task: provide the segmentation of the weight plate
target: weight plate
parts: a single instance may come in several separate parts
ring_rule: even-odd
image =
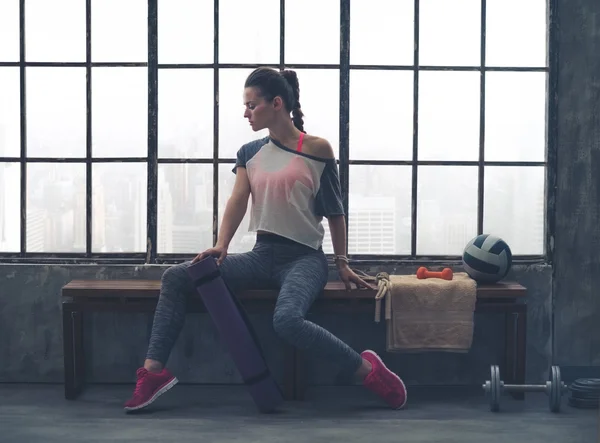
[[[492,364],[491,369],[491,377],[490,381],[491,385],[490,394],[490,408],[492,412],[497,412],[499,409],[501,390],[500,383],[501,385],[499,370],[498,366]]]
[[[489,394],[490,408],[491,411],[496,411],[497,409],[497,396],[496,392],[495,375],[495,367],[493,364],[490,368],[490,390]]]
[[[596,393],[597,395],[600,394],[600,379],[587,378],[589,379],[578,379],[571,384],[571,389],[575,390],[579,390]]]
[[[579,398],[594,399],[598,400],[600,396],[598,392],[590,391],[582,387],[579,387],[571,385],[569,388],[572,397]]]
[[[551,389],[549,397],[549,404],[551,412],[558,412],[560,411],[562,392],[562,383],[559,366],[552,366],[551,371]]]
[[[590,399],[576,398],[572,397],[568,399],[568,404],[573,407],[577,408],[588,409],[596,409],[600,407],[599,403],[597,399]]]
[[[600,396],[600,379],[578,379],[570,385],[569,389],[570,393],[568,404],[573,407],[594,409],[598,408],[600,404],[599,400]]]

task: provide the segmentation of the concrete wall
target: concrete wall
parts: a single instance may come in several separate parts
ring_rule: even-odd
[[[558,166],[556,204],[556,214],[554,302],[556,324],[555,331],[555,359],[557,364],[580,366],[600,366],[600,278],[600,192],[600,43],[600,2],[592,0],[560,0],[558,10],[560,27],[558,94]]]
[[[123,278],[158,279],[165,268],[161,266],[136,267],[132,266],[54,266],[2,265],[0,272],[0,382],[63,382],[62,328],[60,305],[60,288],[72,279],[88,278],[109,279]],[[504,348],[503,336],[504,320],[502,315],[478,314],[475,320],[475,341],[471,352],[463,355],[438,353],[432,354],[388,354],[385,361],[400,373],[411,384],[451,384],[480,383],[488,376],[490,364],[501,362]],[[132,382],[136,370],[144,358],[152,316],[147,314],[125,314],[99,313],[86,318],[86,341],[89,380],[97,382]],[[205,314],[190,314],[168,364],[183,382],[214,383],[240,382],[236,369],[219,339],[210,317]],[[544,377],[551,354],[551,268],[533,265],[529,268],[517,267],[509,278],[517,280],[529,288],[528,347],[528,375],[533,379]],[[311,314],[311,319],[327,328],[357,349],[371,348],[383,352],[385,347],[384,323],[374,324],[373,313],[353,315]],[[281,380],[283,364],[282,343],[272,329],[271,312],[251,313],[251,319],[275,373]],[[328,384],[349,381],[339,377],[339,368],[325,362],[309,360],[309,383]],[[401,270],[385,269],[391,272],[416,272],[409,268]]]
[[[600,299],[597,295],[600,286],[600,229],[598,225],[600,141],[600,3],[595,0],[557,0],[559,68],[558,84],[556,208],[553,269],[544,266],[516,267],[510,277],[524,284],[529,290],[528,341],[528,379],[536,383],[545,378],[549,363],[582,367],[600,364]],[[164,267],[0,265],[0,381],[62,382],[61,317],[59,307],[60,287],[72,278],[159,278]],[[411,383],[481,383],[488,375],[489,364],[501,360],[503,319],[489,315],[477,315],[474,348],[466,355],[425,354],[388,356],[386,360]],[[151,318],[144,315],[98,314],[88,321],[89,374],[92,381],[132,381],[135,369],[143,359]],[[205,315],[191,315],[172,356],[170,365],[184,382],[239,382],[233,364],[221,346],[209,318]],[[373,324],[372,317],[317,316],[313,318],[359,349],[367,346],[380,350],[384,345],[382,325]],[[280,343],[273,333],[269,314],[255,314],[252,318],[274,371],[280,376],[281,360]],[[313,383],[331,383],[336,381],[336,370],[329,365],[312,362],[309,381]],[[411,272],[410,268],[395,272]]]

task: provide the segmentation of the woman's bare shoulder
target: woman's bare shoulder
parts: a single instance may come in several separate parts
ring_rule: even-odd
[[[335,157],[333,149],[330,143],[325,139],[321,137],[309,135],[306,135],[304,139],[303,146],[303,150],[306,154],[315,156],[320,158],[327,159],[334,159]]]

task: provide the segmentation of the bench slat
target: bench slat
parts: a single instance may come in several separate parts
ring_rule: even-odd
[[[114,298],[118,297],[139,298],[153,298],[159,295],[161,284],[160,280],[73,280],[62,288],[62,296],[76,298],[97,297]],[[515,282],[500,282],[495,284],[482,284],[477,287],[477,298],[481,299],[526,297],[526,288]],[[327,282],[324,292],[324,297],[328,299],[372,299],[375,295],[375,291],[371,290],[354,288],[349,291],[345,289],[343,282],[337,281]],[[240,294],[240,299],[254,299],[259,300],[272,299],[276,298],[276,291],[267,289],[265,290],[248,290]]]

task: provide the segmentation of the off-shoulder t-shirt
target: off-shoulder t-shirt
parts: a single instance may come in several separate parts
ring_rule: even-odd
[[[242,146],[238,152],[234,172],[240,167],[246,168],[251,190],[251,208],[249,231],[263,231],[277,234],[318,250],[322,245],[325,230],[321,224],[323,217],[344,214],[338,170],[335,159],[327,159],[314,156],[302,152],[303,133],[296,150],[285,147],[276,140],[269,137],[253,141]]]

